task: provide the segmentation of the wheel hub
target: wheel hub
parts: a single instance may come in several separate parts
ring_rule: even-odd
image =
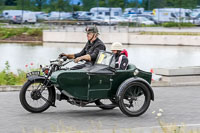
[[[41,98],[41,94],[39,90],[33,90],[31,93],[31,97],[33,100],[37,100]]]

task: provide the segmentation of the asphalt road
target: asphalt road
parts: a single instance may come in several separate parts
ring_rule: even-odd
[[[152,114],[153,111],[158,111],[160,108],[164,110],[163,114],[160,119],[166,122],[174,123],[178,124],[183,123],[195,126],[200,126],[200,86],[187,86],[185,87],[159,87],[153,88],[155,95],[155,101],[151,103],[149,108],[146,113],[139,117],[127,117],[121,112],[119,108],[112,110],[102,110],[96,107],[88,107],[86,108],[78,107],[69,104],[65,101],[57,101],[56,104],[57,108],[51,107],[46,111],[42,113],[38,114],[29,113],[20,105],[19,98],[19,92],[0,92],[0,133],[24,133],[33,132],[37,130],[42,131],[55,131],[56,128],[63,129],[69,131],[73,129],[81,130],[102,129],[110,129],[129,128],[146,127],[159,126],[158,121],[155,117],[155,114]]]

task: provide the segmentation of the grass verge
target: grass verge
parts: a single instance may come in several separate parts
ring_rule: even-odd
[[[200,33],[196,32],[141,32],[138,34],[143,35],[179,35],[192,36],[200,36]]]
[[[17,74],[14,73],[10,71],[10,66],[8,61],[6,61],[5,66],[5,68],[1,71],[0,72],[0,85],[23,85],[27,79],[26,78],[26,73],[32,71],[40,71],[39,67],[38,69],[36,68],[32,68],[33,64],[32,62],[30,65],[31,66],[25,65],[25,66],[27,69],[27,71],[24,71],[19,69],[17,70]]]
[[[5,39],[15,36],[19,36],[23,34],[28,35],[26,36],[37,37],[42,37],[42,30],[44,29],[29,28],[26,27],[22,28],[0,28],[0,39]]]

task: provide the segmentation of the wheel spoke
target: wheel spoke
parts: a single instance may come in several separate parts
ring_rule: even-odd
[[[48,98],[49,94],[48,89],[47,91],[43,91],[46,89],[45,86],[42,85],[44,84],[35,82],[31,84],[27,90],[25,94],[25,99],[27,99],[27,103],[30,104],[28,105],[34,108],[39,108],[43,106],[48,102]]]
[[[133,87],[129,87],[124,95],[124,101],[123,99],[124,105],[128,110],[135,111],[139,110],[143,105],[145,101],[145,96],[140,94],[142,94],[142,89],[138,86],[133,86],[135,87],[131,86]]]
[[[48,100],[44,97],[41,95],[41,99],[45,101],[46,102],[48,102]]]

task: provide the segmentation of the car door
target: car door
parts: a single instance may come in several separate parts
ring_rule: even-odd
[[[105,70],[104,73],[93,73],[88,74],[88,95],[90,99],[100,99],[107,98],[109,96],[109,92],[111,89],[113,78],[112,80],[113,73],[109,72],[105,73]]]

